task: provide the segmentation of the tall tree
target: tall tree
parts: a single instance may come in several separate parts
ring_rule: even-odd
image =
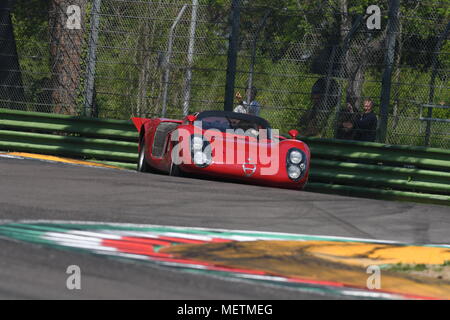
[[[14,2],[13,0],[5,0],[0,3],[0,106],[8,108],[24,108],[24,94],[21,75],[12,23],[11,18],[11,12]]]
[[[82,62],[81,58],[84,41],[84,36],[86,29],[86,12],[87,0],[51,0],[49,19],[51,66],[53,82],[52,102],[55,107],[55,112],[60,113],[73,114],[77,114],[77,96],[83,71],[81,66]]]

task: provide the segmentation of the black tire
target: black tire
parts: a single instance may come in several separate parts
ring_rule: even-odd
[[[145,142],[144,142],[141,144],[139,156],[137,164],[137,171],[140,172],[146,173],[153,172],[152,168],[148,165],[146,158],[146,152],[145,152],[147,148]]]
[[[174,160],[176,159],[172,159],[171,168],[170,166],[169,176],[172,176],[181,177],[185,176],[184,172],[181,170],[179,166],[174,163]],[[175,162],[177,162],[176,160]]]
[[[172,163],[171,168],[169,174],[171,176],[181,177],[185,176],[183,171],[179,168],[179,166]]]

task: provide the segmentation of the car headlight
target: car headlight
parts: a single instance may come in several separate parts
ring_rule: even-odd
[[[203,149],[204,143],[203,138],[198,136],[194,136],[192,140],[192,147],[194,151],[202,150]]]
[[[202,136],[195,136],[193,135],[191,139],[191,154],[193,163],[197,166],[203,168],[209,166],[212,162],[212,158],[211,149],[210,145],[208,141],[204,141]]]
[[[300,168],[299,167],[294,165],[290,165],[288,168],[288,174],[291,179],[296,180],[300,177],[302,172]]]
[[[198,151],[194,153],[194,164],[199,165],[197,166],[202,166],[207,165],[210,163],[210,159],[205,153],[201,151]]]
[[[293,148],[288,151],[286,158],[286,167],[287,173],[290,179],[296,181],[300,180],[306,172],[307,168],[307,159],[305,154],[301,149]]]
[[[290,152],[289,158],[291,163],[297,165],[301,163],[303,159],[303,156],[301,152],[296,150],[292,150],[294,151]]]

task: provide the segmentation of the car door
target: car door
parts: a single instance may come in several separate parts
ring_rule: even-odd
[[[154,167],[159,170],[167,172],[170,168],[170,164],[166,157],[164,157],[169,143],[169,133],[176,129],[180,123],[172,121],[161,121],[157,126],[154,132],[150,154],[150,158]]]

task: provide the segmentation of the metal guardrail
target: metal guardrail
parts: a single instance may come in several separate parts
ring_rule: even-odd
[[[91,118],[42,113],[18,111],[5,109],[0,109],[0,149],[4,150],[25,151],[48,154],[70,156],[82,158],[109,161],[116,161],[126,163],[135,163],[137,159],[137,145],[138,134],[132,125],[131,121],[109,120],[100,120]]]
[[[312,154],[312,166],[307,191],[342,194],[352,196],[380,199],[388,199],[450,205],[450,150],[433,148],[388,145],[377,143],[311,138],[301,138],[310,146]],[[103,120],[81,117],[0,109],[0,151],[23,151],[81,158],[133,170],[137,160],[138,134],[130,121],[110,120]]]
[[[433,122],[442,123],[450,123],[450,119],[434,118],[433,115],[433,109],[450,109],[450,106],[440,105],[426,104],[422,104],[424,105],[420,105],[420,113],[419,120],[421,121],[425,121],[426,123],[425,136],[425,145],[429,147],[431,135],[431,125]],[[424,107],[428,109],[426,118],[423,115],[423,111]],[[450,135],[450,132],[447,132],[446,135]]]
[[[430,116],[424,117],[422,116],[423,112],[423,109],[426,108],[428,109],[428,114],[432,114],[432,109],[436,108],[439,109],[450,109],[450,106],[441,105],[437,105],[425,104],[420,106],[420,113],[419,120],[423,121],[432,122],[441,122],[450,123],[450,119],[434,118]]]

